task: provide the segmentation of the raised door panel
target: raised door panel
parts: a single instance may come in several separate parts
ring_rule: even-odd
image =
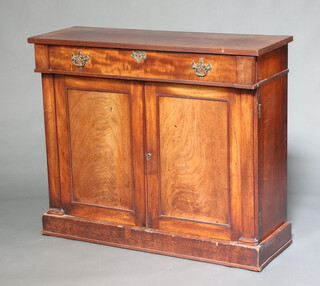
[[[61,192],[62,205],[67,214],[99,219],[113,222],[144,226],[145,222],[144,175],[143,143],[143,107],[141,86],[132,82],[59,76],[55,78],[57,108],[58,112],[58,140],[60,160]]]
[[[173,218],[229,225],[229,200],[228,131],[227,117],[228,113],[228,102],[219,100],[205,100],[196,98],[174,97],[167,95],[159,95],[159,121],[160,181],[160,203],[161,215]]]
[[[121,209],[128,210],[133,210],[133,183],[130,129],[131,124],[129,94],[125,93],[116,93],[100,91],[92,91],[76,90],[68,89],[68,96],[69,124],[71,155],[71,168],[73,180],[72,196],[74,202]]]
[[[153,155],[147,162],[148,192],[148,205],[149,227],[172,231],[225,239],[229,239],[238,232],[241,218],[241,203],[239,199],[240,181],[239,159],[237,153],[239,149],[237,138],[240,129],[237,125],[240,114],[239,110],[240,102],[235,90],[227,89],[179,85],[147,84],[146,89],[147,145],[147,151]]]

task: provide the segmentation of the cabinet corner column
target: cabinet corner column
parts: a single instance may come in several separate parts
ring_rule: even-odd
[[[54,80],[53,75],[49,74],[42,74],[43,98],[43,102],[45,125],[46,144],[47,158],[48,176],[49,194],[50,208],[55,208],[60,209],[61,207],[60,184],[59,173],[59,163],[58,150],[57,137],[56,114],[55,98],[54,85]]]
[[[258,222],[258,190],[257,186],[258,174],[257,166],[258,162],[258,106],[258,90],[251,91],[247,90],[242,90],[241,93],[241,154],[240,158],[241,164],[241,189],[242,211],[242,223],[241,236],[238,241],[241,242],[251,244],[257,244],[259,235]]]

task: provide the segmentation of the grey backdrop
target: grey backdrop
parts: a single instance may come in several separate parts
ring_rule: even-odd
[[[319,255],[320,225],[319,213],[320,193],[320,135],[319,131],[320,115],[319,109],[320,99],[320,1],[276,0],[266,1],[252,0],[242,1],[220,0],[163,0],[159,1],[143,0],[130,1],[118,0],[103,1],[93,0],[51,0],[0,0],[0,185],[0,285],[103,285],[270,285],[319,285],[316,279],[318,275],[317,270],[320,265]],[[41,227],[40,216],[47,208],[47,180],[40,75],[33,73],[34,63],[33,45],[27,44],[27,37],[75,25],[126,28],[207,32],[294,35],[294,42],[289,45],[289,174],[289,218],[293,223],[294,243],[261,273],[257,273],[215,265],[68,240],[42,236],[39,232]]]

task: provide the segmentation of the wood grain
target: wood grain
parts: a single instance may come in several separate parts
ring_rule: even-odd
[[[293,36],[261,35],[220,34],[208,33],[180,32],[168,31],[157,31],[145,30],[123,29],[84,27],[72,27],[29,38],[27,42],[40,44],[82,46],[130,49],[138,49],[168,51],[179,52],[205,53],[220,54],[255,56],[261,55],[279,47],[285,45],[293,40]]]
[[[56,112],[55,97],[54,84],[54,80],[52,75],[42,74],[43,100],[44,117],[45,125],[46,146],[47,160],[48,177],[49,193],[49,208],[55,208],[60,209],[61,207],[60,180],[59,171],[59,162],[58,149],[57,134],[56,123],[57,125]]]
[[[237,83],[245,84],[249,85],[254,83],[255,84],[257,83],[256,72],[256,58],[246,56],[238,56],[236,57],[237,61]]]
[[[287,77],[283,76],[262,86],[260,90],[261,118],[259,121],[259,203],[260,225],[260,238],[263,239],[272,232],[276,228],[287,220]]]
[[[90,204],[114,208],[133,210],[133,186],[131,130],[131,122],[130,99],[128,94],[124,93],[117,93],[98,91],[91,91],[72,89],[68,89],[67,93],[68,101],[68,116],[72,167],[73,187],[73,198],[74,202]]]
[[[36,45],[34,46],[35,56],[35,65],[36,69],[40,69],[44,70],[49,69],[49,49],[47,45]]]
[[[228,155],[229,151],[228,140],[228,102],[219,100],[192,99],[181,96],[175,97],[158,94],[160,158],[160,185],[161,215],[178,218],[229,225],[229,174]]]
[[[129,84],[127,82],[59,76],[55,78],[55,83],[57,106],[58,134],[62,206],[67,214],[92,218],[127,224],[145,225],[145,198],[144,175],[140,170],[144,170],[143,147],[140,143],[143,139],[142,88],[133,83]],[[137,131],[132,133],[133,128]]]
[[[100,75],[118,76],[128,78],[140,78],[156,80],[172,80],[191,81],[203,83],[218,83],[228,85],[238,86],[245,85],[249,86],[255,84],[255,57],[244,57],[213,55],[194,54],[184,53],[175,53],[146,51],[147,58],[137,63],[137,61],[131,57],[131,50],[115,49],[105,49],[81,47],[49,46],[50,60],[49,72],[63,72],[78,73],[89,76]],[[195,74],[191,66],[192,62],[198,63],[200,58],[204,58],[204,63],[211,63],[212,68],[205,77],[201,78]],[[80,48],[83,55],[89,55],[90,59],[82,69],[75,66],[71,60],[71,54],[76,54]]]
[[[258,189],[255,183],[258,175],[257,161],[257,154],[258,144],[256,140],[257,138],[257,128],[255,128],[255,118],[258,118],[258,114],[256,110],[258,107],[256,103],[256,95],[254,92],[242,91],[240,96],[241,106],[241,126],[240,124],[241,132],[240,140],[241,148],[241,189],[242,211],[242,226],[241,230],[242,236],[239,240],[256,244],[258,237],[258,207],[257,205]]]
[[[286,45],[284,46],[279,48],[269,53],[265,54],[262,56],[257,58],[257,81],[259,82],[269,78],[276,74],[277,74],[288,69],[288,61],[287,57],[288,53],[288,46]]]
[[[167,255],[236,267],[242,268],[255,271],[261,271],[272,260],[291,244],[291,223],[286,223],[276,230],[265,240],[258,245],[253,246],[203,237],[174,233],[170,233],[166,231],[156,230],[137,227],[124,226],[69,216],[57,216],[45,214],[43,217],[43,234],[96,243]]]
[[[43,217],[43,233],[63,237],[198,260],[259,271],[291,243],[291,225],[287,220],[287,102],[288,44],[293,37],[169,32],[79,27],[74,27],[27,39],[35,45],[36,71],[42,73],[43,92],[48,168],[50,209]],[[192,62],[198,62],[201,57],[213,67],[205,77],[199,78],[190,67]],[[79,50],[91,57],[82,70],[75,66],[70,57]],[[146,51],[147,58],[138,63],[131,55],[132,50]]]
[[[238,134],[237,123],[240,119],[240,101],[237,100],[238,96],[237,90],[202,87],[193,87],[182,85],[156,84],[147,84],[146,93],[147,150],[154,155],[147,163],[148,195],[148,210],[150,227],[179,232],[202,235],[224,239],[228,239],[232,236],[237,236],[241,223],[241,203],[237,198],[241,189],[238,151],[241,148],[237,139]]]

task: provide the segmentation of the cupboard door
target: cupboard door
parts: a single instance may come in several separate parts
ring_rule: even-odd
[[[230,239],[239,229],[241,218],[241,203],[239,199],[240,184],[239,186],[240,171],[238,159],[239,149],[237,137],[239,130],[240,102],[238,92],[233,89],[161,84],[146,84],[146,108],[147,150],[151,155],[147,161],[148,203],[148,219],[149,227],[165,230],[205,236],[223,239]]]
[[[105,220],[111,222],[143,226],[145,225],[144,162],[143,137],[143,109],[142,86],[135,82],[64,76],[55,76],[54,80],[57,111],[57,125],[61,191],[61,204],[66,214],[83,217]]]

